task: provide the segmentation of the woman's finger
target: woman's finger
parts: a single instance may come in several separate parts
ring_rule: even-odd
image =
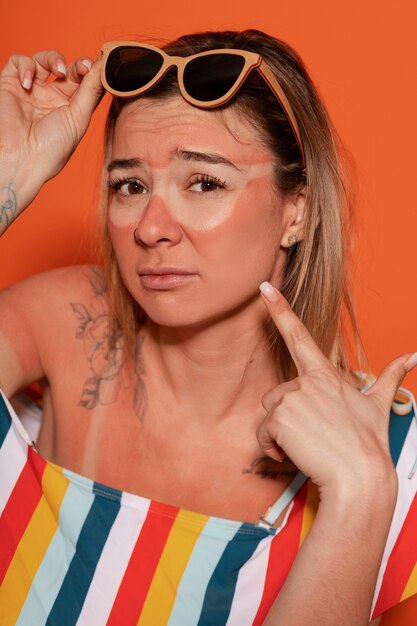
[[[81,57],[68,66],[67,71],[67,78],[73,82],[80,83],[85,75],[90,71],[94,63],[89,57]]]
[[[279,445],[277,441],[278,437],[278,422],[275,413],[279,411],[279,407],[273,404],[266,417],[260,425],[256,434],[260,447],[265,455],[266,455],[273,459],[281,462],[285,456],[285,452]]]
[[[281,400],[285,393],[289,391],[293,391],[298,390],[300,386],[297,378],[293,380],[279,384],[263,395],[262,400],[262,404],[265,410],[268,411],[275,405],[277,405]]]
[[[36,64],[36,78],[43,82],[47,80],[51,74],[58,78],[62,78],[66,76],[67,73],[66,62],[64,55],[56,50],[51,50],[34,53],[33,58]]]
[[[391,361],[382,371],[370,389],[365,394],[381,401],[384,406],[390,408],[396,394],[406,375],[417,363],[417,357],[416,353],[409,353]]]
[[[12,55],[5,66],[2,71],[2,76],[15,78],[17,73],[20,82],[25,89],[30,89],[35,78],[40,82],[45,82],[51,74],[57,77],[64,77],[66,73],[65,57],[60,53],[56,51],[43,51],[35,54],[31,57],[18,54]]]
[[[17,74],[20,84],[26,89],[30,89],[36,70],[36,64],[32,57],[30,57],[18,54],[14,54],[9,59],[7,63],[4,67],[1,73],[2,77],[15,79]]]
[[[265,304],[271,317],[284,340],[293,359],[300,375],[319,369],[328,368],[333,368],[330,362],[323,354],[315,342],[306,328],[292,310],[285,298],[268,282],[265,282],[259,287]]]
[[[81,80],[79,87],[73,97],[70,105],[72,113],[79,122],[81,128],[87,124],[93,112],[100,100],[104,92],[100,79],[101,57],[95,61],[91,68]]]

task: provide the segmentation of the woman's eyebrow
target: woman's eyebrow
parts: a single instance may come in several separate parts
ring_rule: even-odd
[[[192,151],[176,149],[172,154],[172,158],[179,158],[188,161],[196,161],[208,163],[213,164],[223,164],[233,168],[239,171],[240,170],[234,163],[222,156],[216,153],[208,153],[196,151]]]
[[[141,165],[142,165],[142,161],[137,158],[130,158],[126,159],[116,159],[111,161],[107,167],[107,171],[110,172],[116,169],[132,169]]]

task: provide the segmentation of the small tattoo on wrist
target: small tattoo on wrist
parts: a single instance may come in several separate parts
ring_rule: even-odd
[[[7,187],[3,187],[0,191],[0,232],[4,232],[10,224],[14,219],[16,215],[17,209],[17,200],[16,195],[12,188],[12,182]]]

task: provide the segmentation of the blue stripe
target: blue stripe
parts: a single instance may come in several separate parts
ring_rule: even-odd
[[[212,575],[229,541],[233,539],[238,530],[234,524],[229,526],[216,518],[209,518],[195,545],[177,590],[175,602],[169,618],[168,626],[195,626],[201,614],[205,593]]]
[[[257,548],[260,541],[271,534],[267,529],[254,529],[253,525],[244,523],[235,536],[228,544],[223,552],[218,564],[210,579],[206,592],[198,626],[224,626],[228,619],[240,569],[251,557]]]
[[[17,622],[15,626],[23,626],[39,624],[44,624],[60,590],[68,570],[68,566],[75,553],[75,547],[86,518],[94,500],[94,494],[85,489],[81,489],[77,484],[70,482],[59,510],[59,526],[37,571]]]
[[[11,417],[8,409],[6,405],[3,397],[0,392],[0,447],[2,446],[11,425]]]
[[[78,619],[94,574],[96,567],[110,531],[120,509],[120,503],[122,492],[104,486],[98,483],[94,483],[93,491],[96,496],[84,523],[77,542],[75,552],[60,590],[57,596],[47,620],[46,626],[74,626]]]
[[[414,410],[412,409],[407,415],[398,415],[391,409],[389,425],[389,441],[391,457],[395,466],[396,466],[405,440],[414,416]]]

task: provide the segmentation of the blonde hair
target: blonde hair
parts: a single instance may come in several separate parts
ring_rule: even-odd
[[[258,73],[253,71],[232,100],[213,112],[232,106],[244,115],[258,130],[265,143],[276,156],[276,185],[282,192],[290,194],[305,190],[305,224],[302,241],[289,248],[286,266],[280,290],[309,331],[324,354],[329,357],[338,369],[348,371],[349,361],[346,335],[352,335],[360,357],[363,355],[348,284],[346,237],[349,228],[351,204],[346,182],[347,176],[341,165],[340,144],[325,108],[300,58],[286,43],[256,30],[211,32],[184,36],[163,47],[169,54],[185,56],[211,49],[226,48],[243,49],[260,53],[276,76],[290,103],[299,125],[305,154],[305,167],[302,166],[299,149],[293,131],[280,105]],[[127,346],[133,351],[137,331],[146,316],[124,285],[104,218],[103,251],[115,326],[125,337]],[[271,323],[270,331],[275,345],[279,370],[286,381],[296,375],[295,366],[284,342]],[[109,112],[106,129],[106,159],[108,159],[115,123],[120,112],[132,99],[114,99]],[[175,73],[171,72],[150,91],[149,98],[156,99],[166,98],[178,93]]]

